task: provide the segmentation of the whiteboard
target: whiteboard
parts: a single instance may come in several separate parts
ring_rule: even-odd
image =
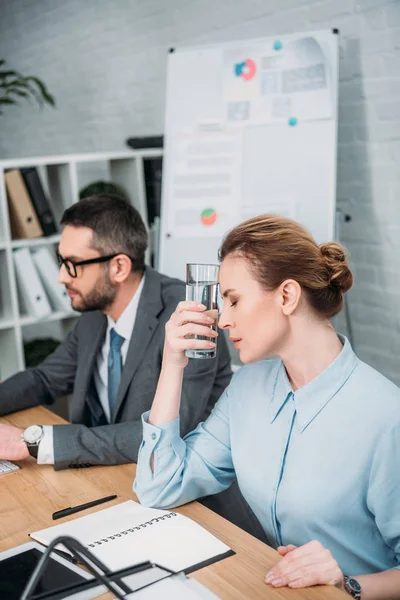
[[[224,43],[219,45],[175,49],[168,56],[167,85],[159,270],[168,275],[184,278],[186,262],[216,263],[222,238],[236,224],[255,215],[269,212],[296,219],[307,227],[319,243],[335,238],[337,131],[338,57],[338,34],[330,30]]]

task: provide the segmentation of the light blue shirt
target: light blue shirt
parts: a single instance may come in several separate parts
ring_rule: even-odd
[[[162,508],[174,506],[226,489],[236,477],[242,492],[264,529],[271,546],[293,544],[299,546],[316,539],[331,551],[344,573],[352,576],[383,571],[400,565],[400,389],[356,357],[347,339],[340,337],[345,346],[334,362],[317,377],[294,393],[280,359],[270,359],[244,366],[237,372],[207,420],[181,440],[179,433],[179,419],[156,427],[147,423],[148,413],[143,414],[143,440],[139,456],[134,490],[143,504]],[[150,466],[150,458],[154,450],[154,474]]]

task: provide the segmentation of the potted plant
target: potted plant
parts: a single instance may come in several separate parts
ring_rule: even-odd
[[[20,99],[33,99],[42,107],[46,104],[55,107],[55,99],[49,92],[44,83],[38,78],[34,76],[25,76],[16,71],[12,70],[8,68],[4,59],[0,59],[0,114],[2,114],[4,106],[14,104],[18,104]]]

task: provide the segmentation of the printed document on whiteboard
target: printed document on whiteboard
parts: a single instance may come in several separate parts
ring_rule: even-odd
[[[237,223],[241,193],[242,132],[235,128],[231,130],[177,132],[171,135],[171,146],[169,168],[169,175],[166,187],[167,197],[164,204],[168,206],[167,223],[167,231],[177,237],[220,237]]]
[[[333,59],[328,46],[318,39],[318,35],[310,35],[297,38],[293,36],[286,40],[277,40],[275,44],[265,41],[249,46],[238,44],[237,48],[230,48],[224,51],[224,70],[223,79],[225,110],[225,121],[228,125],[273,124],[286,123],[294,127],[299,121],[327,119],[332,118],[334,95],[333,88],[332,63]]]

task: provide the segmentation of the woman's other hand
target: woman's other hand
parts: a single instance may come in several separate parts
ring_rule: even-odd
[[[266,574],[265,582],[275,587],[280,587],[287,586],[293,588],[302,588],[317,585],[333,585],[344,591],[344,576],[337,563],[330,551],[323,547],[321,543],[317,541],[313,541],[299,547],[291,545],[278,547],[278,552],[283,557],[277,565]]]

